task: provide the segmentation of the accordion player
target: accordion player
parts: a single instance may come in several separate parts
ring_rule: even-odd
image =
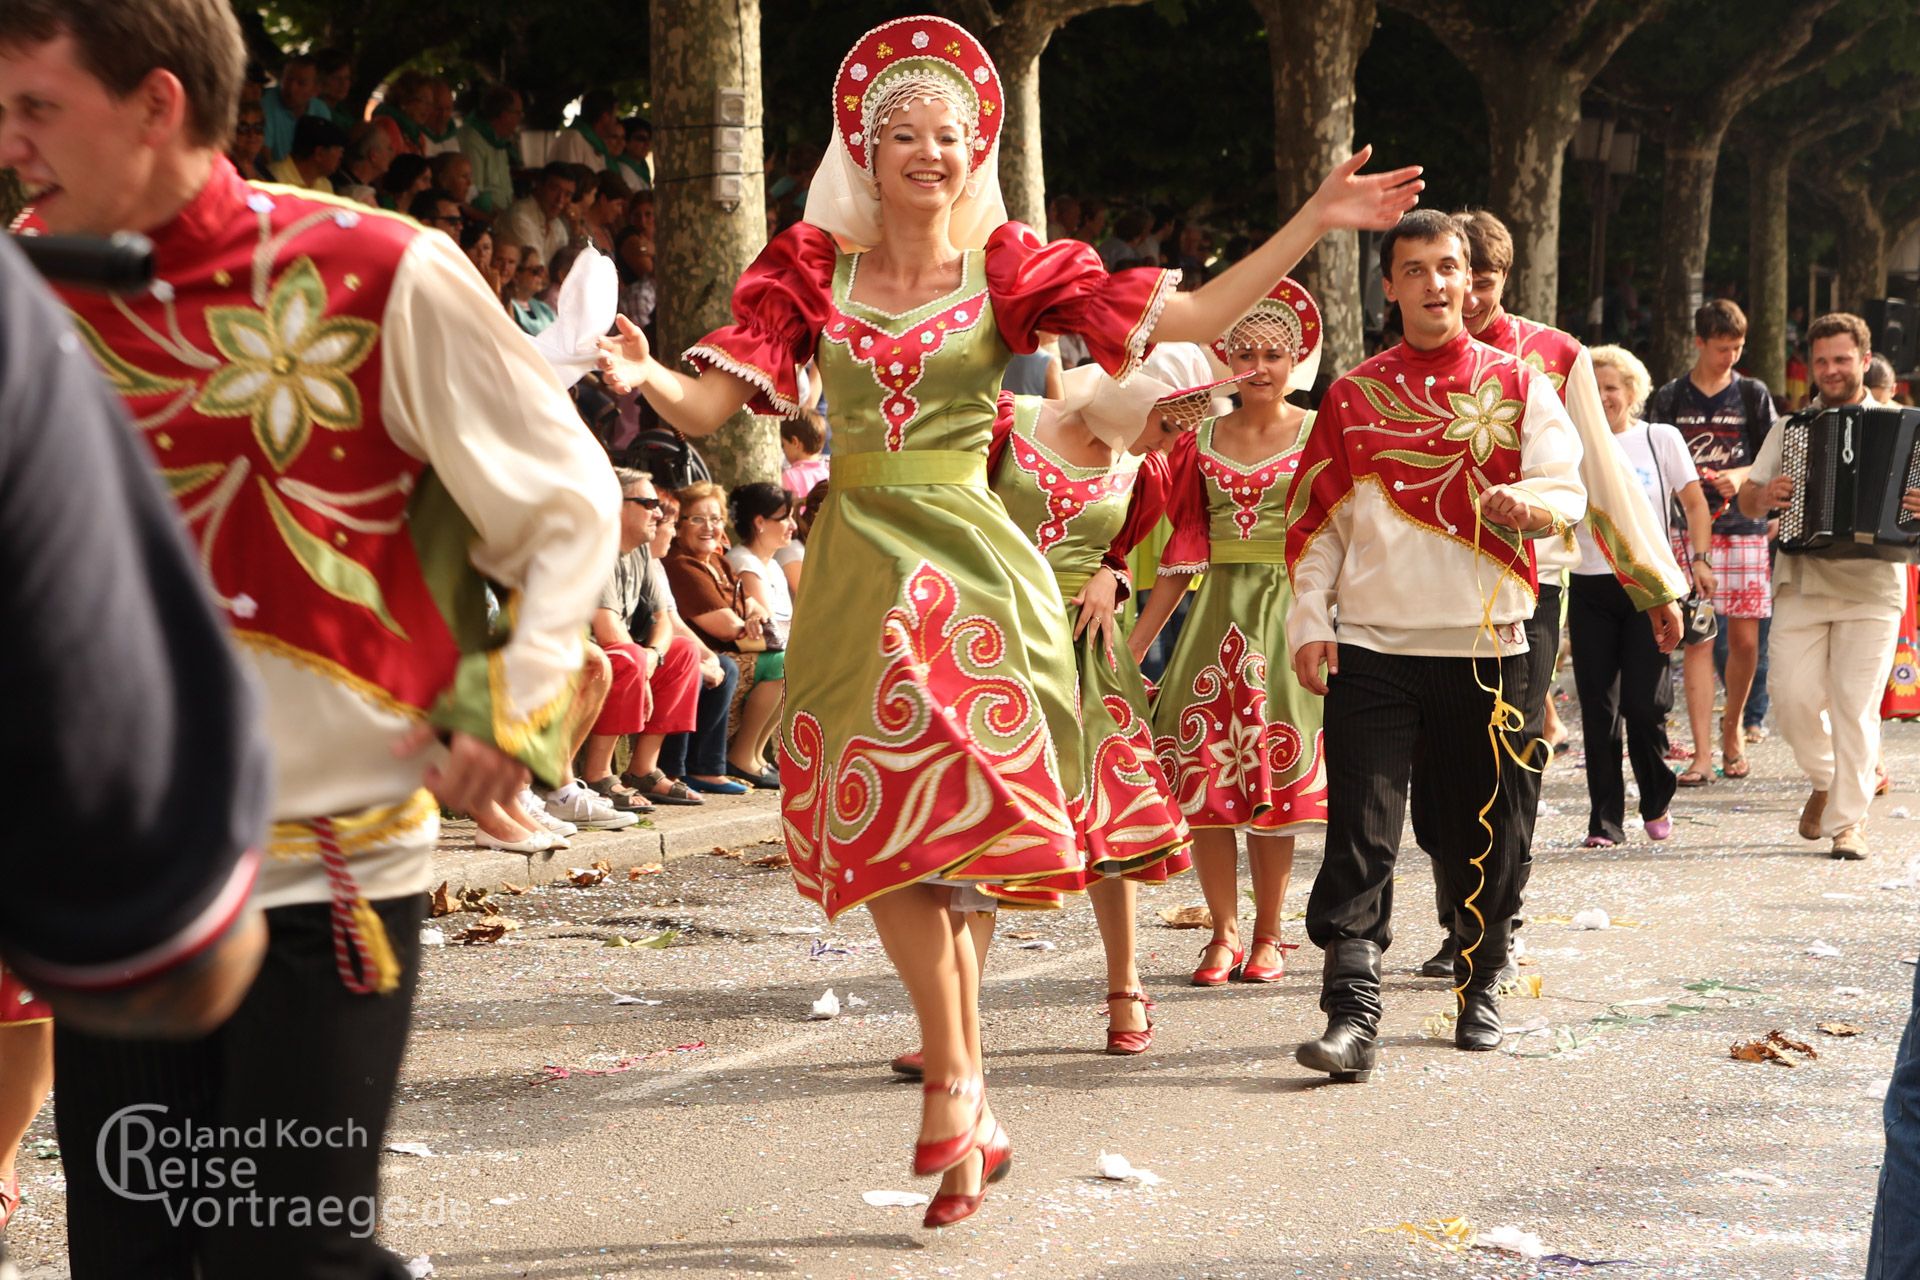
[[[1920,515],[1903,510],[1903,494],[1920,486],[1920,409],[1856,404],[1808,409],[1782,422],[1780,475],[1793,481],[1792,495],[1779,520],[1779,550],[1784,553],[1831,559],[1868,559],[1904,563],[1920,562]]]

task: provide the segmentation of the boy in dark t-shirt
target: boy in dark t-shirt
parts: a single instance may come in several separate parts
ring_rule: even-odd
[[[1734,371],[1744,349],[1747,321],[1737,304],[1719,298],[1700,308],[1695,317],[1696,362],[1689,373],[1661,387],[1647,402],[1645,420],[1673,424],[1687,441],[1715,519],[1709,563],[1715,577],[1714,610],[1722,616],[1727,648],[1724,673],[1727,700],[1721,726],[1722,772],[1728,778],[1745,777],[1748,770],[1744,749],[1749,695],[1759,683],[1758,669],[1763,657],[1760,628],[1771,612],[1771,575],[1766,522],[1743,516],[1732,501],[1773,421],[1772,399],[1764,384]],[[1692,763],[1678,778],[1682,786],[1702,786],[1712,779],[1711,725],[1715,655],[1713,642],[1704,640],[1687,648],[1684,673],[1694,748]],[[1676,556],[1687,557],[1687,550],[1677,546]]]

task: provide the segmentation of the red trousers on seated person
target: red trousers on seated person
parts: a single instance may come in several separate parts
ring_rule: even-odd
[[[684,637],[672,637],[663,659],[656,664],[652,654],[633,642],[604,646],[612,671],[611,687],[599,716],[591,730],[592,735],[621,735],[635,732],[666,734],[689,731],[695,727],[700,678],[699,661],[694,645]]]

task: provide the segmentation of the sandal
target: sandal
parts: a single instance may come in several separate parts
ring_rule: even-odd
[[[1708,786],[1715,780],[1710,762],[1705,769],[1695,766],[1691,766],[1676,777],[1677,786],[1691,788]]]
[[[644,815],[652,812],[653,806],[639,793],[622,785],[610,775],[599,780],[584,782],[587,787],[607,801],[618,811]]]
[[[691,792],[681,780],[668,778],[661,769],[656,769],[644,775],[622,774],[620,780],[622,784],[637,794],[657,803],[676,806],[701,806],[706,802]],[[669,783],[668,788],[663,792],[656,789],[662,782]]]
[[[1721,776],[1727,779],[1743,779],[1749,776],[1750,766],[1745,754],[1734,757],[1723,759],[1721,770]]]

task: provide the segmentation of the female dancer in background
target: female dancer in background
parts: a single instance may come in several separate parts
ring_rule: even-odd
[[[1162,765],[1194,834],[1194,858],[1214,929],[1191,981],[1201,986],[1275,981],[1284,975],[1281,917],[1298,831],[1326,822],[1325,781],[1321,749],[1321,701],[1290,678],[1284,628],[1293,597],[1283,558],[1290,488],[1314,415],[1285,401],[1286,393],[1310,386],[1319,363],[1321,328],[1317,307],[1303,287],[1284,279],[1213,346],[1217,357],[1245,380],[1239,384],[1240,410],[1204,423],[1174,448],[1169,516],[1174,532],[1160,562],[1159,576],[1128,642],[1136,657],[1146,652],[1196,572],[1206,573],[1159,687],[1152,721]],[[1255,905],[1252,953],[1239,942],[1236,832],[1246,831]]]
[[[1079,333],[1110,374],[1131,374],[1151,340],[1202,340],[1223,330],[1333,226],[1390,226],[1418,197],[1417,170],[1361,177],[1365,151],[1335,170],[1299,215],[1263,246],[1195,293],[1176,293],[1174,274],[1148,268],[1107,275],[1090,247],[1067,240],[1043,246],[1029,229],[1006,221],[996,182],[1002,91],[991,61],[972,35],[941,17],[886,22],[863,37],[843,61],[834,83],[835,140],[809,190],[806,219],[776,236],[734,290],[734,323],[686,353],[703,372],[691,377],[667,370],[631,324],[606,343],[603,366],[618,389],[639,388],[663,418],[690,435],[708,434],[749,402],[762,413],[801,413],[797,367],[816,358],[836,416],[832,495],[813,531],[789,655],[781,755],[784,821],[798,888],[832,915],[864,903],[916,1007],[928,1075],[913,1170],[944,1177],[925,1222],[940,1226],[976,1211],[984,1181],[1004,1171],[1012,1147],[984,1098],[973,938],[951,906],[956,885],[1021,885],[1082,866],[1069,809],[1084,772],[1073,700],[1071,634],[1051,573],[984,484],[1000,375],[1013,352],[1033,350],[1039,330]]]

